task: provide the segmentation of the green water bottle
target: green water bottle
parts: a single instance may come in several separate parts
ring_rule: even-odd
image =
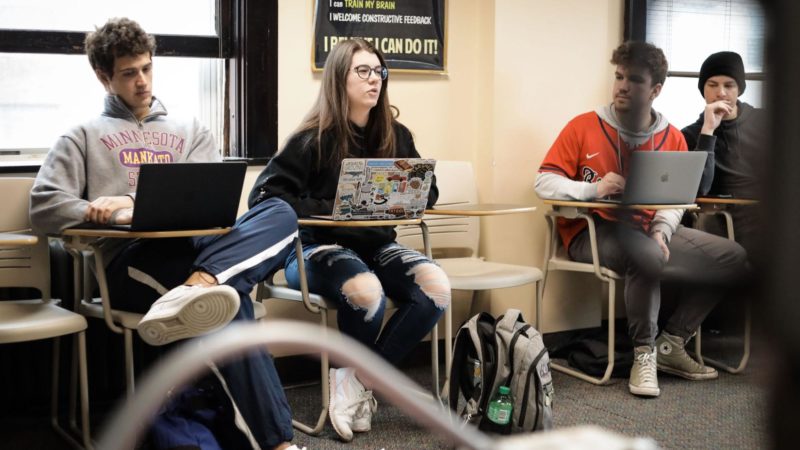
[[[508,386],[500,386],[497,393],[492,398],[488,406],[487,417],[490,423],[488,431],[503,434],[510,434],[511,430],[511,422],[513,414],[513,399]]]

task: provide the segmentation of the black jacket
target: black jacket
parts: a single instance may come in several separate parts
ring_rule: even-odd
[[[700,187],[700,195],[711,194],[727,194],[739,198],[757,198],[758,194],[757,180],[763,168],[766,142],[765,116],[763,110],[754,108],[749,104],[739,101],[737,118],[722,122],[714,132],[714,151],[709,153]],[[682,130],[689,149],[695,149],[698,141],[712,137],[700,135],[704,120],[704,113],[701,113],[697,121]]]
[[[340,169],[324,163],[319,168],[316,162],[316,130],[306,130],[290,137],[283,149],[275,155],[259,176],[249,197],[248,203],[250,207],[267,198],[278,197],[290,204],[300,218],[316,215],[331,215]],[[338,244],[351,249],[362,255],[370,255],[381,246],[393,242],[397,236],[394,227],[363,227],[356,228],[334,227],[301,227],[300,234],[303,244]],[[411,133],[406,127],[395,121],[396,158],[419,158]],[[367,130],[357,129],[361,138],[351,148],[349,157],[360,158],[374,157],[369,150],[378,146],[367,142]],[[434,177],[428,201],[428,208],[434,205],[438,197],[438,191]],[[323,134],[322,143],[324,148],[323,155],[331,155],[334,143]]]

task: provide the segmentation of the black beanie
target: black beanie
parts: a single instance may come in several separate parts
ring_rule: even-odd
[[[709,78],[719,75],[725,75],[734,79],[737,83],[739,90],[739,95],[743,94],[746,86],[745,79],[745,75],[742,58],[738,53],[727,51],[711,54],[701,65],[698,85],[701,95],[704,95],[704,85]]]

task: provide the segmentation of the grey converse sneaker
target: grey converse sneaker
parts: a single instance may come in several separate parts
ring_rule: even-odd
[[[656,351],[649,346],[640,346],[634,348],[634,360],[630,375],[629,384],[629,391],[635,395],[656,397],[660,395],[660,390],[658,386],[656,364]]]
[[[656,341],[656,346],[658,353],[658,361],[657,368],[661,371],[691,380],[705,380],[718,378],[718,372],[713,368],[708,366],[702,365],[693,359],[685,350],[685,342],[683,338],[669,334],[664,330]]]

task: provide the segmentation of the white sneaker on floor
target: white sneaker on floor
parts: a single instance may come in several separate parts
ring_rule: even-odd
[[[361,403],[354,416],[353,423],[351,428],[353,432],[361,433],[371,431],[371,419],[377,408],[377,400],[375,399],[371,390],[367,390],[365,393],[365,401]]]
[[[298,447],[298,446],[293,444],[285,449],[286,450],[306,450],[306,447]]]
[[[371,427],[371,417],[377,406],[377,403],[372,395],[372,391],[367,391],[357,379],[353,368],[342,368],[338,369],[330,369],[329,376],[329,414],[331,422],[335,430],[342,440],[348,442],[352,440],[354,431],[368,431]]]
[[[231,321],[238,311],[240,302],[239,293],[233,288],[226,285],[213,286],[181,285],[170,290],[156,301],[137,326],[138,333],[145,342],[153,346],[164,345],[179,340],[201,335],[222,327]]]

